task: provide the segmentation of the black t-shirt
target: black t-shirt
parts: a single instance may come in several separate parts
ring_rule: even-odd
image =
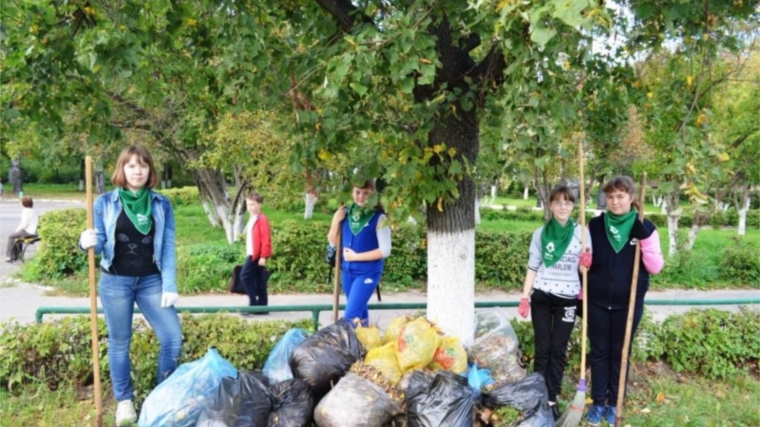
[[[115,231],[116,238],[114,259],[108,273],[123,276],[145,276],[155,274],[159,274],[159,269],[153,260],[154,250],[154,246],[155,224],[152,224],[149,232],[146,236],[139,232],[130,220],[125,211],[122,211],[117,220]]]

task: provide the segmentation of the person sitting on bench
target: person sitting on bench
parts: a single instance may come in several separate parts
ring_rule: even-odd
[[[6,253],[6,262],[13,262],[19,259],[20,245],[15,243],[17,239],[33,236],[36,236],[36,233],[39,221],[39,216],[33,208],[33,201],[31,197],[27,196],[23,196],[21,199],[22,211],[20,224],[12,234],[8,238]]]

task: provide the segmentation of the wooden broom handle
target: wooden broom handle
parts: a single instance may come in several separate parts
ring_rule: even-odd
[[[92,247],[87,250],[88,254],[89,280],[90,315],[92,352],[92,359],[94,386],[94,395],[96,411],[96,427],[102,427],[103,415],[100,372],[99,353],[98,325],[97,306],[97,295],[95,271],[95,248]],[[86,178],[86,197],[87,219],[87,229],[94,229],[92,183],[93,179],[92,174],[92,160],[91,156],[86,156],[85,160]]]
[[[628,362],[628,356],[632,332],[632,326],[636,301],[640,259],[641,259],[641,243],[637,240],[635,251],[633,271],[630,295],[625,334],[624,343],[621,355],[621,366],[618,390],[615,427],[618,427],[622,418],[623,410],[623,402],[625,394],[625,388],[627,376]],[[638,219],[643,221],[644,217],[644,206],[647,177],[645,172],[642,178],[640,202],[641,206],[638,213]]]

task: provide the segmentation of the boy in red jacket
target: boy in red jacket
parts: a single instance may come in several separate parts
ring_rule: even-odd
[[[246,259],[240,274],[241,280],[249,297],[249,306],[268,306],[267,288],[268,272],[265,268],[266,262],[272,254],[270,225],[267,218],[261,210],[264,198],[256,192],[246,195],[246,205],[250,218],[245,228],[246,244]],[[265,315],[269,312],[259,312],[255,313],[244,313],[243,316],[256,315]]]

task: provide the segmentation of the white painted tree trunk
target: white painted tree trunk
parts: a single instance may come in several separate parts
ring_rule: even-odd
[[[237,213],[234,215],[232,228],[233,230],[233,241],[228,243],[232,243],[238,241],[244,230],[245,222],[244,224],[245,211],[241,214]]]
[[[79,192],[85,191],[85,180],[83,179],[81,179],[79,180],[78,191],[81,191]]]
[[[318,196],[314,193],[306,192],[304,197],[305,203],[304,219],[312,219],[314,210],[316,204],[318,200]]]
[[[737,233],[741,236],[745,236],[746,234],[747,217],[750,206],[750,197],[746,194],[742,207],[738,211],[739,220],[737,229]]]
[[[468,346],[472,343],[474,335],[474,318],[475,250],[475,233],[474,229],[464,231],[447,233],[428,231],[427,267],[427,318],[438,325],[446,335],[454,336],[460,339],[463,345]]]
[[[528,200],[529,193],[529,189],[526,185],[526,187],[524,187],[523,198],[524,200]]]
[[[662,214],[667,215],[667,205],[668,207],[667,201],[663,198],[660,203],[661,211]]]
[[[475,212],[474,210],[475,217],[475,224],[479,224],[481,223],[480,206],[480,202],[479,197],[475,197]]]
[[[693,224],[690,228],[687,238],[686,242],[685,247],[686,252],[691,252],[695,243],[698,233],[701,229],[701,225]]]
[[[671,215],[667,215],[668,233],[669,240],[668,251],[668,256],[672,257],[676,255],[678,251],[677,241],[678,227],[678,217]],[[664,200],[663,203],[667,203]]]
[[[652,199],[653,205],[656,207],[660,207],[661,203],[662,205],[663,197],[661,196],[654,196],[653,194]]]
[[[210,222],[213,227],[217,227],[221,225],[221,222],[216,213],[216,210],[212,207],[210,202],[206,200],[202,201],[202,205],[207,216]]]
[[[490,196],[491,198],[490,205],[493,205],[497,196],[497,186],[495,185],[491,185],[490,190]]]

